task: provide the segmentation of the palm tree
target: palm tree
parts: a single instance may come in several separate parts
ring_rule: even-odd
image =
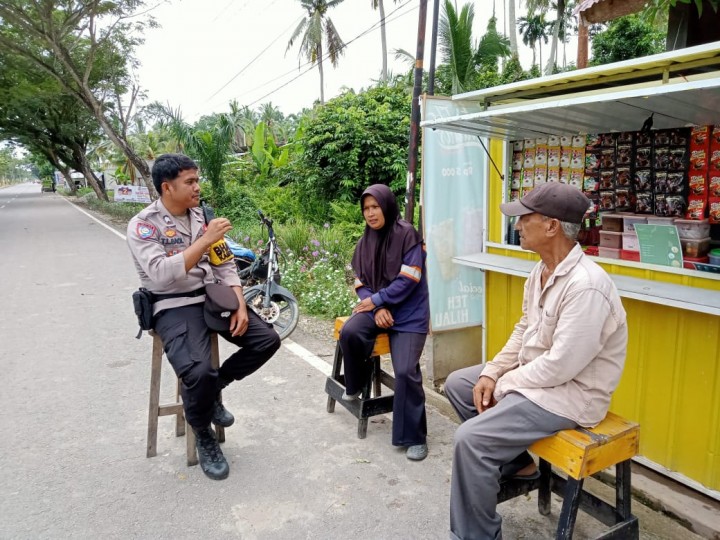
[[[343,51],[345,45],[338,33],[332,20],[326,16],[328,10],[340,4],[343,0],[300,0],[301,5],[307,12],[307,16],[302,19],[294,31],[288,43],[286,51],[290,49],[298,38],[301,38],[299,57],[305,57],[313,64],[317,63],[320,75],[320,100],[324,105],[323,40],[323,33],[327,44],[327,55],[333,67],[337,67],[339,58]]]
[[[544,16],[554,7],[556,14],[555,20],[551,23],[553,28],[552,33],[552,38],[550,54],[548,60],[545,70],[546,75],[552,74],[555,65],[557,60],[557,49],[560,32],[561,27],[564,23],[566,7],[566,0],[557,0],[557,3],[550,0],[527,0],[527,4],[529,16],[537,11]]]
[[[160,125],[168,130],[179,142],[185,152],[197,162],[203,175],[210,181],[213,189],[213,196],[216,200],[221,197],[225,190],[221,175],[223,167],[227,162],[235,139],[236,127],[231,114],[218,114],[213,124],[204,129],[197,129],[191,126],[184,121],[179,109],[174,110],[166,106],[159,105],[157,113],[161,115]]]
[[[570,36],[577,32],[577,28],[578,26],[576,18],[573,13],[575,6],[575,2],[569,0],[565,2],[565,11],[561,20],[558,36],[563,46],[563,68],[567,67],[566,54],[566,44],[568,43]],[[557,4],[553,2],[553,8],[557,9]]]
[[[509,0],[507,5],[508,17],[509,34],[510,44],[512,55],[517,56],[518,54],[518,49],[517,36],[516,32],[517,26],[515,4],[515,0]]]
[[[492,68],[497,69],[499,59],[511,56],[512,53],[510,40],[504,35],[500,34],[497,30],[497,18],[493,15],[489,20],[486,32],[480,40],[475,59],[477,64],[481,64]]]
[[[533,65],[536,65],[536,44],[539,44],[539,63],[542,64],[542,41],[548,44],[547,26],[548,26],[543,13],[538,14],[529,15],[526,17],[521,17],[518,21],[518,25],[522,38],[524,44],[532,48],[533,54]]]
[[[451,0],[445,0],[443,8],[443,14],[439,22],[439,33],[442,62],[448,64],[452,78],[451,89],[453,94],[461,93],[469,87],[476,72],[475,65],[476,52],[472,44],[472,28],[474,17],[474,6],[470,4],[464,4],[458,14]]]
[[[382,81],[386,81],[388,76],[387,67],[387,45],[385,25],[385,12],[383,0],[371,0],[371,5],[373,10],[379,10],[380,18],[381,43],[382,49],[382,70],[381,75]],[[395,4],[397,0],[392,0]]]

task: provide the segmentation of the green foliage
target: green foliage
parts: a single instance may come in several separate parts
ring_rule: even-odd
[[[148,205],[141,203],[117,203],[105,201],[98,198],[91,188],[80,188],[77,192],[77,199],[75,202],[86,205],[90,209],[121,220],[128,221],[135,215]],[[62,194],[69,195],[69,193],[63,189]]]
[[[349,270],[349,264],[355,244],[342,230],[330,227],[328,223],[321,227],[315,227],[303,222],[297,222],[292,224],[278,228],[278,241],[285,256],[282,273],[284,286],[288,287],[297,297],[304,313],[331,318],[348,313],[357,300],[351,286],[352,275]]]
[[[474,77],[476,52],[473,48],[472,37],[472,28],[474,17],[474,6],[470,4],[464,4],[458,13],[451,0],[445,0],[443,7],[443,14],[439,22],[439,32],[441,56],[444,63],[448,65],[452,78],[451,91],[453,95],[470,89]]]
[[[304,197],[313,197],[326,201],[337,200],[356,201],[364,188],[373,183],[383,183],[398,191],[404,187],[411,106],[411,97],[401,88],[381,85],[357,94],[349,91],[331,100],[324,106],[316,108],[303,122],[302,130],[295,140],[300,152],[297,160],[291,160],[291,165],[286,173],[286,181],[297,183]]]
[[[278,147],[273,136],[268,129],[265,122],[259,122],[255,129],[254,138],[250,153],[251,158],[257,169],[259,180],[263,181],[268,179],[272,170],[287,165],[289,157],[289,148],[287,145],[282,148]]]
[[[592,65],[599,65],[646,56],[662,52],[665,47],[665,35],[653,27],[647,22],[635,15],[619,18],[611,22],[606,30],[597,34],[592,41]]]
[[[357,300],[344,271],[335,267],[321,257],[308,266],[309,262],[289,255],[282,277],[284,285],[296,295],[300,304],[301,312],[330,319],[350,313]]]
[[[669,8],[674,7],[679,3],[694,5],[697,10],[699,16],[702,16],[704,10],[705,4],[709,5],[716,14],[720,8],[720,0],[650,0],[641,15],[642,18],[652,24],[656,22],[668,13]]]

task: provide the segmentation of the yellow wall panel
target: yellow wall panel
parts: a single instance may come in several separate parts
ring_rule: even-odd
[[[628,352],[624,373],[611,404],[611,410],[641,424],[640,446],[642,455],[666,468],[680,473],[711,489],[720,490],[720,317],[623,298],[623,304],[628,314],[629,335]],[[524,278],[486,271],[486,347],[489,360],[503,347],[521,313]],[[657,268],[598,262],[611,274],[720,291],[720,281],[692,274],[665,272]],[[503,181],[493,166],[488,167],[488,241],[501,244],[505,241],[499,205],[502,201]],[[538,261],[536,254],[511,249],[488,247],[488,253]],[[506,142],[491,139],[489,151],[494,161],[502,168]]]
[[[641,424],[640,449],[643,456],[669,469],[680,473],[714,490],[720,490],[720,371],[720,317],[693,312],[624,298],[623,303],[628,314],[629,340],[625,369],[620,384],[613,397],[611,411]],[[521,313],[524,278],[491,272],[486,272],[487,311],[487,353],[489,360],[503,347]]]

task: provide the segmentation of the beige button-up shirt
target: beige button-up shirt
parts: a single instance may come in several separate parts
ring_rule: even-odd
[[[577,244],[541,288],[541,276],[545,266],[541,261],[535,266],[525,284],[522,315],[506,345],[484,369],[482,375],[488,375],[496,381],[494,397],[499,401],[509,392],[518,392],[541,407],[553,413],[570,419],[585,427],[597,425],[606,415],[612,394],[619,382],[624,365],[628,336],[625,312],[614,284],[606,272],[583,253]]]
[[[196,265],[186,272],[183,251],[204,234],[204,216],[200,208],[190,208],[189,213],[190,230],[180,221],[175,219],[164,206],[161,200],[157,200],[133,217],[128,225],[126,238],[141,282],[141,286],[156,294],[191,292],[217,280],[223,284],[231,286],[242,286],[233,260],[216,266],[210,264],[208,254],[204,254]],[[165,299],[154,303],[154,314],[165,309],[203,302],[206,296],[202,295],[197,297]]]

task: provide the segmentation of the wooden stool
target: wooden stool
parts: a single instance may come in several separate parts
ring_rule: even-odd
[[[343,357],[339,342],[340,330],[349,317],[339,317],[335,319],[334,336],[336,343],[332,372],[326,381],[325,391],[328,395],[327,408],[328,413],[334,413],[336,400],[358,419],[358,437],[362,439],[366,437],[367,432],[368,418],[372,416],[391,412],[393,408],[393,394],[381,395],[382,384],[394,391],[394,378],[388,373],[381,369],[380,360],[381,355],[390,353],[390,346],[388,334],[383,332],[377,336],[370,358],[373,364],[372,375],[370,379],[363,389],[361,399],[350,401],[344,401],[341,397],[345,390],[344,374],[340,374]],[[372,387],[374,397],[370,397]]]
[[[498,499],[500,503],[538,488],[538,510],[543,515],[549,515],[551,491],[563,497],[563,504],[557,527],[556,539],[571,539],[579,507],[610,528],[598,538],[639,539],[639,526],[637,517],[631,514],[631,458],[639,452],[639,425],[610,412],[597,427],[589,429],[579,428],[559,432],[555,435],[536,442],[528,449],[540,458],[540,478],[532,481],[512,480],[502,483]],[[582,489],[584,479],[612,465],[616,467],[615,505],[610,504]],[[567,475],[566,479],[552,470],[552,465]]]
[[[160,405],[160,394],[163,348],[163,344],[161,338],[151,330],[149,334],[153,337],[153,347],[151,365],[151,375],[148,420],[147,449],[146,457],[154,457],[157,453],[157,442],[158,420],[160,416],[176,415],[176,437],[186,435],[186,453],[188,466],[197,465],[198,459],[195,446],[196,442],[194,433],[185,420],[180,391],[181,381],[177,378],[175,402]],[[211,333],[210,337],[211,343],[211,359],[212,365],[216,370],[219,366],[219,355],[218,338],[216,333]],[[215,426],[216,434],[219,442],[225,442],[224,428],[220,426]],[[222,400],[221,393],[218,399]]]

